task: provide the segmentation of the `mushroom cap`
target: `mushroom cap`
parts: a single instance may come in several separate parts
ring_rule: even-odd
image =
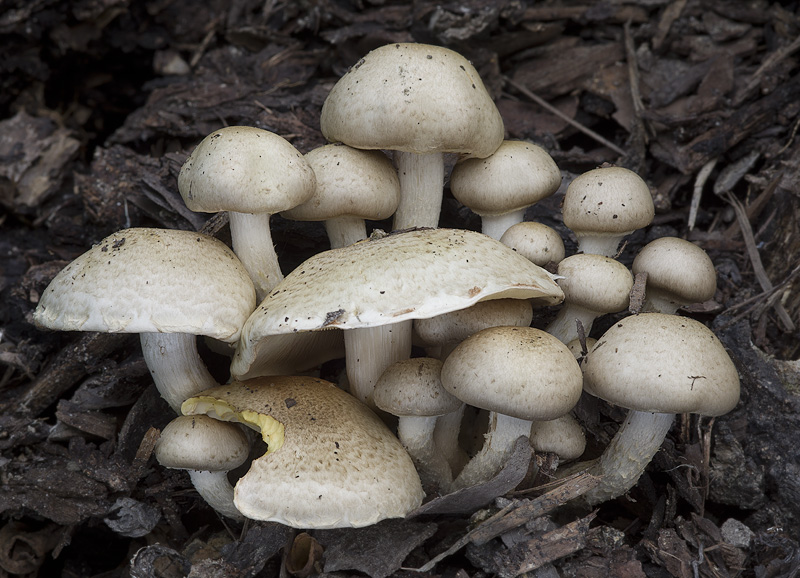
[[[595,254],[577,254],[566,258],[559,263],[557,271],[561,278],[557,281],[565,295],[565,303],[573,304],[598,313],[609,313],[621,311],[629,306],[629,296],[633,283],[633,277],[630,271],[621,263],[611,258]]]
[[[621,407],[646,412],[673,413],[695,413],[708,416],[720,416],[732,410],[738,402],[740,389],[737,370],[724,348],[713,332],[699,322],[688,318],[658,313],[644,313],[622,319],[599,338],[584,361],[584,387],[591,394]]]
[[[249,452],[249,442],[239,426],[214,419],[205,415],[184,416],[173,419],[163,430],[155,447],[155,456],[159,463],[166,468],[205,471],[230,471],[246,462]]]
[[[621,167],[605,167],[588,171],[575,178],[567,188],[562,205],[563,223],[579,236],[583,234],[602,235],[625,235],[650,224],[654,216],[654,205],[649,188],[642,178],[632,171]]]
[[[462,405],[461,401],[450,394],[442,385],[440,376],[442,365],[442,361],[432,358],[423,357],[402,360],[392,364],[378,377],[373,395],[373,401],[377,407],[393,415],[400,417],[412,416],[431,417],[443,415],[457,410]]]
[[[310,199],[299,205],[282,213],[285,218],[302,221],[314,221],[325,220],[341,216],[350,216],[372,220],[379,220],[389,218],[396,210],[400,199],[400,185],[398,176],[390,160],[382,152],[356,149],[342,144],[330,144],[312,150],[304,156],[316,174],[316,185],[314,193]]]
[[[451,152],[480,157],[489,156],[499,147],[505,135],[502,117],[473,66],[462,55],[444,47],[412,43],[397,43],[380,47],[370,52],[350,69],[333,87],[323,105],[320,121],[322,133],[330,142],[342,142],[356,148],[367,149],[389,149],[416,153]]]
[[[534,450],[538,452],[551,452],[557,454],[561,460],[565,461],[578,459],[584,452],[587,440],[581,426],[571,414],[568,413],[553,420],[541,421],[534,421],[531,426],[530,443]]]
[[[647,273],[646,290],[666,296],[676,304],[680,305],[704,302],[713,297],[716,291],[716,272],[712,261],[703,249],[686,240],[674,237],[661,237],[649,243],[642,248],[633,261],[632,270],[634,275],[643,272]]]
[[[528,326],[532,323],[533,309],[530,301],[522,299],[495,299],[487,301],[482,301],[467,308],[424,319],[418,319],[414,321],[415,333],[424,345],[443,345],[462,341],[471,335],[485,328],[496,326]]]
[[[38,325],[57,330],[140,333],[144,332],[187,333],[208,336],[228,342],[238,340],[240,329],[256,305],[255,292],[251,279],[236,255],[223,243],[209,236],[189,231],[135,228],[114,233],[80,256],[57,274],[43,294],[34,314],[34,320]]]
[[[247,126],[234,126],[220,129],[205,137],[197,146],[182,166],[178,179],[179,190],[188,208],[197,212],[209,212],[230,211],[255,214],[260,213],[274,214],[291,208],[308,200],[314,192],[315,174],[301,153],[284,138],[269,131]]]
[[[455,198],[480,216],[496,216],[523,209],[555,193],[559,188],[561,181],[561,173],[552,157],[541,147],[525,141],[504,141],[494,153],[485,158],[469,158],[460,160],[452,170],[450,178],[450,189]]]
[[[257,345],[264,336],[337,327],[344,329],[380,326],[413,319],[429,317],[468,307],[482,300],[506,298],[539,298],[550,304],[559,303],[563,295],[550,274],[495,240],[476,232],[456,229],[416,229],[370,239],[342,248],[322,252],[310,258],[289,274],[262,302],[245,324],[232,367],[233,374],[244,374],[255,357]]]
[[[557,231],[543,224],[531,221],[525,221],[511,226],[503,234],[500,239],[501,242],[527,258],[535,264],[543,267],[550,263],[558,263],[565,258],[565,247],[562,239]]]
[[[553,336],[536,328],[524,327],[493,327],[475,333],[457,346],[444,362],[441,375],[443,385],[450,393],[470,405],[525,420],[550,420],[565,414],[576,405],[582,390],[582,374],[575,358],[566,346]]]
[[[185,414],[207,414],[217,419],[241,422],[260,432],[268,446],[267,453],[253,461],[249,470],[235,485],[234,504],[247,518],[274,521],[296,528],[358,527],[373,524],[384,518],[402,517],[421,503],[423,493],[418,475],[410,458],[398,440],[380,419],[363,404],[331,383],[320,379],[295,376],[273,376],[232,383],[209,389],[184,402],[182,410]]]

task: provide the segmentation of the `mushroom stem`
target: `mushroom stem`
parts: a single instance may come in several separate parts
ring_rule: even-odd
[[[444,157],[442,153],[419,154],[401,151],[394,151],[394,158],[397,168],[401,191],[399,205],[395,214],[393,227],[396,231],[415,227],[438,227],[443,194],[444,172]]]
[[[437,423],[437,417],[421,416],[400,416],[398,422],[397,432],[399,440],[408,452],[419,474],[424,487],[433,485],[443,489],[448,488],[452,482],[452,474],[448,461],[434,442],[434,430]]]
[[[610,500],[622,495],[635,485],[648,464],[661,446],[674,420],[674,413],[658,413],[629,410],[628,415],[615,436],[606,448],[600,458],[593,462],[588,469],[589,473],[601,477],[600,484],[585,494],[582,498],[591,506]]]
[[[204,390],[219,384],[211,375],[198,353],[195,335],[184,333],[165,333],[145,332],[140,334],[140,339],[143,355],[159,393],[179,416],[182,401]]]
[[[566,344],[578,338],[577,322],[580,321],[584,331],[584,335],[588,335],[592,327],[593,322],[599,313],[574,304],[566,303],[546,329],[546,331]]]
[[[449,465],[452,475],[457,475],[468,461],[467,455],[459,443],[459,434],[463,417],[465,412],[466,404],[462,404],[456,411],[448,413],[438,417],[434,433],[434,442],[439,450],[447,461]]]
[[[487,235],[497,240],[499,240],[506,231],[512,226],[522,222],[524,220],[525,208],[499,215],[486,215],[482,216],[482,232]]]
[[[346,366],[347,375],[351,394],[374,410],[373,394],[375,383],[387,367],[396,362],[410,357],[412,344],[412,321],[408,320],[388,325],[348,329],[344,331]]]
[[[366,226],[364,219],[358,217],[344,216],[329,219],[325,221],[325,225],[332,249],[344,247],[367,238]]]
[[[491,411],[489,415],[489,428],[485,436],[485,441],[479,453],[474,456],[464,467],[453,483],[453,490],[469,487],[488,481],[501,467],[510,453],[516,440],[520,437],[529,438],[532,422]]]
[[[192,482],[196,490],[207,503],[219,513],[227,517],[238,520],[244,520],[245,518],[236,508],[233,501],[234,495],[234,489],[227,477],[227,471],[208,471],[188,470]]]
[[[619,245],[625,235],[582,235],[576,234],[578,242],[578,252],[586,254],[596,254],[608,257],[613,258],[617,255]]]
[[[271,215],[269,213],[251,214],[228,211],[233,249],[245,267],[254,283],[256,290],[257,303],[261,302],[277,283],[284,279],[274,248],[269,223]]]
[[[667,292],[663,292],[651,287],[646,287],[645,296],[645,300],[641,312],[655,312],[672,315],[676,314],[679,308],[688,304],[678,301]]]

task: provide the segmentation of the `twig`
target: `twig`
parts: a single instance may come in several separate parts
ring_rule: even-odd
[[[688,229],[691,231],[694,227],[701,200],[703,188],[717,162],[718,158],[713,158],[704,165],[699,171],[695,180],[693,195],[691,201],[688,219]]]
[[[522,85],[513,80],[509,76],[501,76],[505,82],[514,88],[519,92],[549,112],[557,116],[577,129],[601,144],[609,148],[621,156],[625,156],[625,151],[613,143],[609,141],[594,131],[571,118],[556,108]]]
[[[782,48],[777,50],[768,56],[759,68],[755,72],[743,89],[739,92],[734,100],[734,106],[737,106],[743,102],[756,87],[759,83],[763,75],[794,52],[800,48],[800,35],[792,43]]]

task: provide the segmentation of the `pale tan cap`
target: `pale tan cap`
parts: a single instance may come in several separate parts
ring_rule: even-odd
[[[451,191],[456,199],[480,216],[489,216],[500,215],[526,208],[555,193],[559,188],[561,181],[561,173],[552,157],[541,147],[525,141],[504,141],[493,154],[485,158],[472,158],[460,160],[452,170],[450,180]]]
[[[223,243],[209,236],[189,231],[142,228],[133,228],[114,233],[72,262],[55,277],[43,294],[33,317],[37,324],[54,330],[141,333],[147,332],[186,333],[203,335],[230,342],[236,340],[244,323],[256,305],[253,283],[237,256]]]
[[[528,326],[532,323],[533,309],[530,301],[523,299],[494,299],[477,303],[467,308],[428,318],[415,320],[414,325],[415,334],[424,345],[445,345],[462,341],[471,335],[485,328],[496,326]]]
[[[174,419],[163,429],[155,447],[155,455],[160,465],[168,468],[215,472],[231,470],[245,463],[249,454],[249,441],[238,425],[219,421],[205,415],[192,416],[180,416]]]
[[[381,375],[376,383],[373,400],[377,407],[396,416],[402,417],[409,416],[431,417],[440,416],[457,410],[462,406],[462,402],[453,396],[442,386],[441,379],[442,361],[433,358],[421,357],[402,360],[391,364]]]
[[[274,214],[291,208],[308,200],[314,192],[315,175],[302,154],[284,138],[269,131],[247,126],[233,126],[217,130],[203,139],[194,150],[183,165],[178,180],[179,190],[188,208],[197,212],[209,212],[230,211],[255,214],[260,213]]]
[[[576,405],[582,390],[582,374],[575,358],[566,346],[553,336],[538,329],[527,327],[493,327],[478,332],[460,343],[444,362],[441,379],[446,390],[468,404],[525,420],[551,420],[568,412]]]
[[[594,312],[607,313],[622,311],[629,306],[629,296],[633,283],[633,277],[630,271],[621,263],[611,258],[595,254],[576,254],[562,260],[557,267],[558,275],[562,277],[557,282],[564,292],[566,303],[579,306]]]
[[[740,386],[737,370],[718,338],[702,323],[688,318],[658,313],[644,313],[622,319],[600,337],[584,361],[584,386],[589,393],[618,406],[644,412],[673,413],[696,413],[708,416],[719,416],[731,411],[739,400]]]
[[[331,383],[317,378],[276,376],[258,378],[209,389],[183,403],[182,411],[186,414],[207,414],[217,419],[241,422],[261,433],[269,452],[252,462],[250,469],[235,485],[234,503],[244,516],[252,519],[277,522],[296,528],[327,528],[368,526],[386,518],[402,517],[420,505],[423,495],[419,477],[407,452],[382,421],[363,404]]]
[[[396,211],[400,197],[400,184],[396,171],[388,157],[380,151],[360,150],[341,144],[330,144],[311,150],[304,156],[316,174],[316,187],[311,199],[281,214],[288,219],[303,221],[320,221],[342,216],[349,216],[371,220],[381,220],[389,217]]]
[[[480,157],[489,156],[499,147],[505,135],[502,117],[474,67],[460,54],[444,47],[411,43],[398,43],[383,46],[370,52],[349,70],[334,86],[323,105],[320,122],[323,135],[331,142],[341,142],[360,149],[389,149],[416,153],[451,152]]]
[[[531,221],[525,221],[511,226],[503,234],[500,239],[502,243],[524,256],[534,263],[543,267],[550,263],[558,263],[565,258],[565,247],[561,236],[552,228],[543,224]]]
[[[246,322],[232,367],[235,374],[244,374],[255,356],[258,342],[267,335],[307,331],[336,327],[344,329],[381,326],[407,320],[434,316],[468,307],[482,300],[506,298],[539,298],[552,305],[563,300],[563,294],[550,274],[497,241],[477,232],[455,229],[419,229],[387,235],[382,238],[369,239],[343,248],[322,252],[305,261],[276,286]]]

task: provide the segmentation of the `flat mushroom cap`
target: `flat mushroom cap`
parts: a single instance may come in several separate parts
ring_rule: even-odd
[[[43,294],[34,314],[34,320],[38,325],[57,330],[138,333],[148,332],[187,333],[203,335],[230,342],[237,341],[242,326],[256,305],[254,285],[237,256],[223,243],[209,236],[188,231],[141,228],[133,228],[114,233],[75,260],[57,274]]]
[[[699,322],[688,318],[658,313],[644,313],[622,319],[599,338],[584,361],[584,387],[589,393],[618,406],[639,411],[665,413],[695,413],[708,416],[719,416],[731,411],[738,403],[740,388],[737,370],[724,348],[713,332]]]
[[[205,415],[180,416],[172,420],[163,430],[155,447],[155,457],[161,465],[168,468],[204,471],[228,471],[242,465],[247,460],[249,452],[249,443],[244,433],[234,424],[219,421]]]
[[[563,277],[557,281],[565,295],[565,301],[569,304],[575,304],[590,310],[603,313],[617,312],[626,309],[629,304],[629,296],[633,283],[633,276],[625,266],[616,260],[601,255],[580,253],[563,259],[558,265],[558,275]]]
[[[311,199],[281,214],[288,219],[303,221],[320,221],[342,216],[349,216],[372,220],[380,220],[388,218],[396,211],[400,197],[400,183],[395,169],[388,157],[379,151],[357,149],[341,144],[330,144],[309,151],[305,156],[316,176],[316,187]]]
[[[538,329],[527,327],[492,327],[474,334],[457,346],[444,362],[441,378],[444,386],[448,391],[466,403],[474,406],[525,420],[551,420],[567,413],[576,405],[582,390],[582,373],[573,355],[566,346],[553,336]]]
[[[634,172],[621,167],[605,167],[588,171],[575,178],[567,188],[563,202],[562,211],[564,224],[577,234],[584,232],[597,235],[625,235],[650,224],[654,216],[654,206],[649,188],[642,178]]]
[[[700,303],[711,299],[716,291],[716,272],[712,261],[704,250],[689,241],[674,237],[661,237],[649,243],[642,248],[633,261],[632,270],[634,275],[643,272],[647,273],[647,291],[655,290],[663,294],[673,294],[678,304]]]
[[[398,43],[383,46],[371,51],[348,71],[334,86],[323,105],[320,121],[322,133],[330,142],[342,142],[356,148],[367,149],[388,149],[416,153],[451,152],[480,157],[489,156],[499,147],[505,136],[502,117],[474,67],[462,55],[444,47],[411,43]]]
[[[468,307],[482,300],[506,298],[536,298],[553,305],[563,300],[563,294],[550,274],[494,239],[473,231],[454,229],[416,229],[365,240],[343,248],[321,252],[307,260],[288,275],[262,302],[245,324],[232,366],[233,374],[244,374],[254,359],[258,342],[267,335],[307,331],[336,327],[344,329],[381,326],[408,320],[429,317]]]
[[[230,211],[255,214],[260,213],[274,214],[291,208],[309,199],[314,192],[315,175],[302,154],[284,138],[269,131],[247,126],[233,126],[217,130],[204,138],[187,159],[180,172],[178,179],[179,190],[188,208],[197,212],[209,212]]]
[[[373,399],[377,407],[393,415],[400,417],[411,416],[429,417],[440,416],[455,411],[461,406],[462,402],[450,394],[442,385],[440,378],[442,363],[439,359],[422,357],[402,360],[394,363],[387,368],[376,382]]]
[[[485,158],[469,158],[460,160],[451,171],[450,188],[455,198],[480,216],[495,216],[526,208],[555,193],[559,188],[561,181],[561,173],[552,157],[541,147],[525,141],[504,141],[493,154]]]
[[[419,505],[423,497],[420,481],[410,458],[398,440],[378,417],[363,404],[330,382],[310,377],[276,376],[258,378],[209,389],[184,402],[182,410],[185,414],[203,413],[220,420],[241,422],[260,432],[268,446],[268,453],[253,461],[249,471],[236,483],[234,502],[243,515],[252,519],[278,522],[296,528],[362,527],[390,517],[402,517]]]

